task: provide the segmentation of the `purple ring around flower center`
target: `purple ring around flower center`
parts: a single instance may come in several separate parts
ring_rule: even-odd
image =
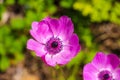
[[[112,73],[111,72],[107,70],[102,70],[104,71],[101,71],[98,75],[99,80],[113,80]]]
[[[51,38],[47,41],[46,46],[47,51],[51,54],[55,54],[60,52],[62,50],[63,44],[62,46],[62,42],[59,38],[55,38],[53,37]]]

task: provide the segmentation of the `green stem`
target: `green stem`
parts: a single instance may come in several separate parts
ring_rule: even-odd
[[[66,75],[63,69],[64,68],[60,66],[56,66],[58,67],[56,68],[57,70],[57,74],[58,72],[60,77],[57,78],[60,78],[56,80],[67,80],[66,77]]]

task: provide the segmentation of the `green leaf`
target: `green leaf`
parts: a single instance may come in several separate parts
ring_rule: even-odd
[[[23,60],[24,56],[23,54],[18,52],[18,53],[15,54],[15,61],[14,59],[15,63],[19,63],[18,62]]]
[[[77,54],[77,56],[72,59],[67,65],[68,68],[70,68],[74,65],[79,65],[84,57],[83,55],[84,55],[82,51],[81,52]]]
[[[87,52],[85,57],[86,57],[84,61],[85,64],[92,61],[92,60],[97,52],[97,49],[91,49],[93,50],[89,50],[89,52]]]
[[[69,8],[72,7],[73,0],[62,0],[60,3],[61,6],[65,8]]]
[[[4,44],[0,43],[0,55],[5,55],[6,54],[6,50]]]
[[[13,29],[23,29],[25,26],[25,20],[22,18],[13,18],[10,20],[11,26]]]
[[[56,6],[50,6],[48,10],[49,10],[50,14],[52,14],[56,12],[57,11]]]
[[[26,15],[25,22],[26,20],[26,24],[30,26],[32,22],[37,20],[37,16],[35,12],[29,11],[28,11]]]
[[[5,48],[9,48],[14,44],[11,42],[14,42],[13,37],[14,36],[9,35],[7,37],[6,35],[4,42],[5,40],[4,45],[7,47]]]
[[[10,5],[13,4],[14,4],[15,0],[6,0],[5,2]]]
[[[27,1],[24,0],[18,0],[19,4],[23,4]]]
[[[23,43],[19,40],[14,40],[14,41],[11,46],[10,48],[10,52],[14,54],[19,53],[17,52],[22,52],[23,47]]]
[[[0,59],[0,70],[5,71],[10,65],[9,59],[5,56],[2,56]]]
[[[67,79],[70,80],[75,80],[77,78],[73,75],[72,75]]]

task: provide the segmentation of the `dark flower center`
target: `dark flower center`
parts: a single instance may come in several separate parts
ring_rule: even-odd
[[[114,80],[112,76],[112,73],[111,72],[107,70],[102,70],[104,71],[101,71],[98,75],[99,80]]]
[[[51,39],[50,37],[50,41],[49,39],[47,43],[46,42],[46,47],[47,51],[51,54],[55,54],[60,52],[62,50],[63,44],[62,46],[62,41],[58,38],[56,38],[52,37]]]
[[[109,79],[110,75],[109,77],[109,74],[104,74],[103,77],[105,80]]]
[[[51,45],[52,47],[53,48],[59,47],[58,46],[58,42],[54,41],[53,41]]]

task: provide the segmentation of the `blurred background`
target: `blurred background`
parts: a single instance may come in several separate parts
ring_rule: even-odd
[[[101,51],[105,53],[112,53],[116,54],[120,57],[120,0],[0,0],[0,53],[0,80],[83,80],[82,74],[83,68],[84,65],[92,60],[97,51]],[[75,32],[79,36],[80,42],[82,48],[79,54],[67,64],[68,65],[63,66],[63,70],[64,74],[57,69],[50,67],[43,63],[39,57],[35,56],[35,53],[26,49],[26,43],[29,38],[31,38],[29,31],[31,28],[31,23],[34,21],[39,21],[45,17],[48,16],[58,18],[63,15],[68,15],[72,20],[74,24]]]

